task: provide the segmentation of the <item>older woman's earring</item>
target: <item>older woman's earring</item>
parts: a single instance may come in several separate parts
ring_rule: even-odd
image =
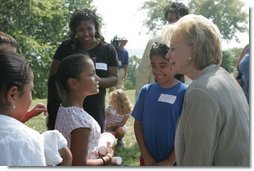
[[[189,57],[188,60],[191,61],[192,59],[192,57]]]
[[[15,103],[12,107],[14,109],[16,109]]]

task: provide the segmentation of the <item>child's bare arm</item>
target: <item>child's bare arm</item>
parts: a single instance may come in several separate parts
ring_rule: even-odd
[[[156,162],[150,154],[145,144],[145,142],[140,122],[135,120],[134,125],[134,131],[137,142],[139,146],[139,148],[141,152],[141,154],[144,160],[145,166],[151,166],[155,164]]]
[[[45,105],[44,104],[40,104],[40,103],[38,104],[32,109],[26,113],[20,121],[23,123],[24,123],[30,119],[35,116],[37,116],[43,112],[44,112],[45,117],[47,114],[47,109]]]
[[[71,166],[72,164],[72,154],[68,147],[66,146],[62,148],[59,150],[60,157],[61,156],[63,159],[63,161],[58,165],[63,166]]]

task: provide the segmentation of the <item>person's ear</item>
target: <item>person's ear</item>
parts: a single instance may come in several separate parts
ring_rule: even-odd
[[[69,87],[71,88],[75,88],[79,85],[78,80],[73,78],[69,78],[67,81]]]
[[[17,86],[11,86],[13,87],[9,88],[6,94],[6,100],[7,104],[10,104],[14,109],[15,107],[15,100],[18,95],[18,90]]]

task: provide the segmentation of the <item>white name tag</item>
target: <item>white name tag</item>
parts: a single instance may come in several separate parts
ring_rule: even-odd
[[[176,99],[176,96],[172,95],[165,94],[161,94],[158,100],[158,101],[167,103],[174,104]]]
[[[96,63],[96,69],[100,70],[104,70],[107,71],[107,64],[105,63]]]
[[[123,65],[122,64],[122,61],[118,60],[119,66]]]

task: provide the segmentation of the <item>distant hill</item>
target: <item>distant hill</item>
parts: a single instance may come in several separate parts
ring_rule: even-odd
[[[143,53],[144,49],[128,49],[127,47],[127,50],[129,54],[130,57],[135,55],[136,56],[140,58],[142,58]]]

